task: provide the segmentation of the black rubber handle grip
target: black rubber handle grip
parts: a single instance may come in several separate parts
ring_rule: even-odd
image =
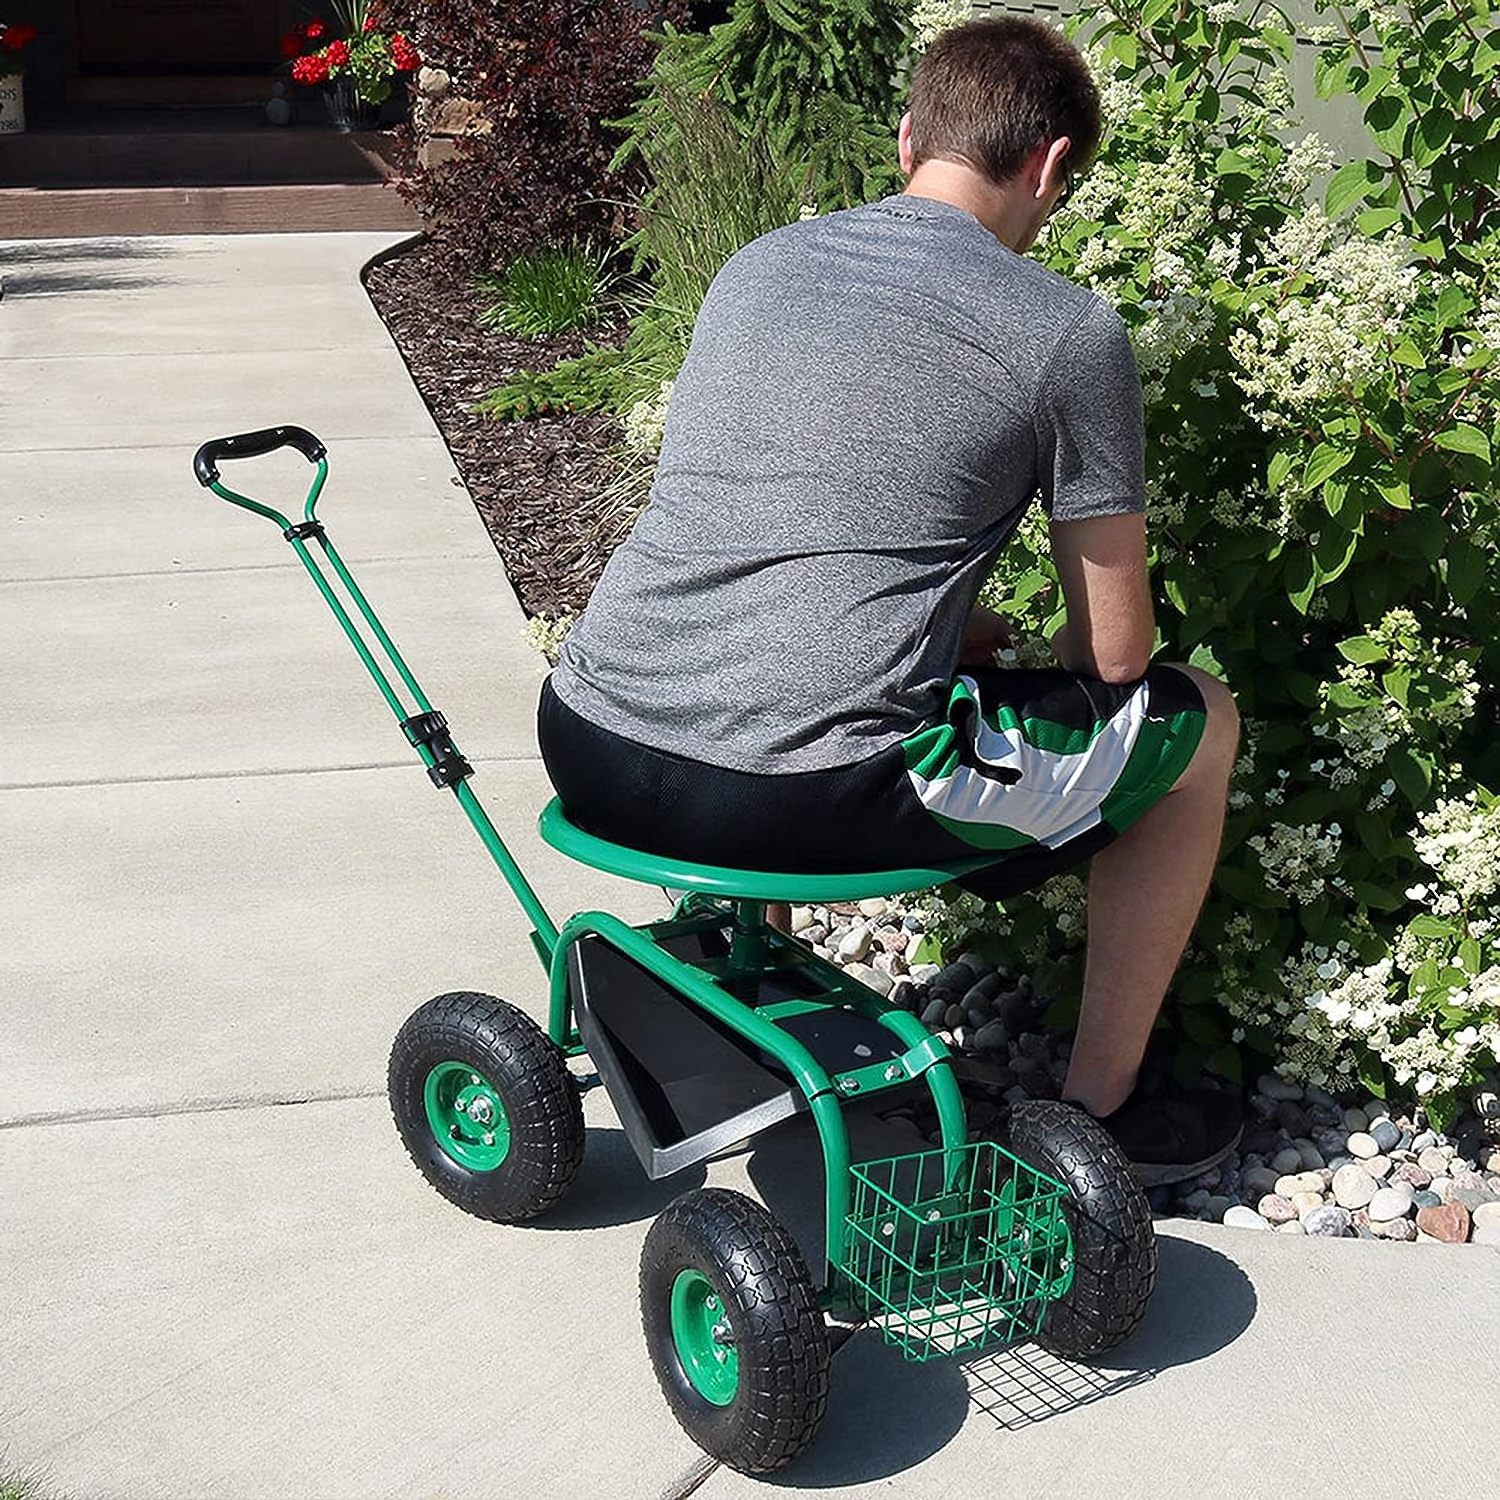
[[[219,479],[218,461],[258,457],[284,447],[295,447],[310,462],[316,463],[326,455],[326,447],[316,436],[300,426],[284,425],[210,440],[198,449],[193,462],[194,472],[200,484],[207,487]]]

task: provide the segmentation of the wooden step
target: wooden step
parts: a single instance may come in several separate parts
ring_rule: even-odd
[[[378,183],[393,175],[394,142],[388,132],[338,132],[330,126],[303,125],[278,128],[267,123],[259,111],[146,112],[133,116],[122,113],[116,121],[83,118],[0,140],[0,187],[35,188],[219,187],[308,183]]]
[[[389,183],[335,183],[81,189],[21,187],[0,189],[0,238],[30,239],[110,236],[371,230],[414,231],[422,227],[417,216]]]

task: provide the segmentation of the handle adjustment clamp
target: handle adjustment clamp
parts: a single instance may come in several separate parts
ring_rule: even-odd
[[[434,785],[440,789],[457,786],[474,774],[472,766],[454,744],[446,719],[441,712],[433,710],[413,715],[401,721],[401,727],[412,747],[425,747],[433,758],[433,764],[426,768]]]

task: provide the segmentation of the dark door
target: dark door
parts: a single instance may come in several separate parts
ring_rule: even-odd
[[[77,0],[79,70],[88,73],[167,74],[266,69],[278,60],[278,0]]]

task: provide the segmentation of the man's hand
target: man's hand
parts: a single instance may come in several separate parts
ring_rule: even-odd
[[[959,661],[961,666],[981,666],[992,665],[997,652],[1013,645],[1013,627],[1006,618],[981,605],[976,605],[970,615],[965,629]]]

